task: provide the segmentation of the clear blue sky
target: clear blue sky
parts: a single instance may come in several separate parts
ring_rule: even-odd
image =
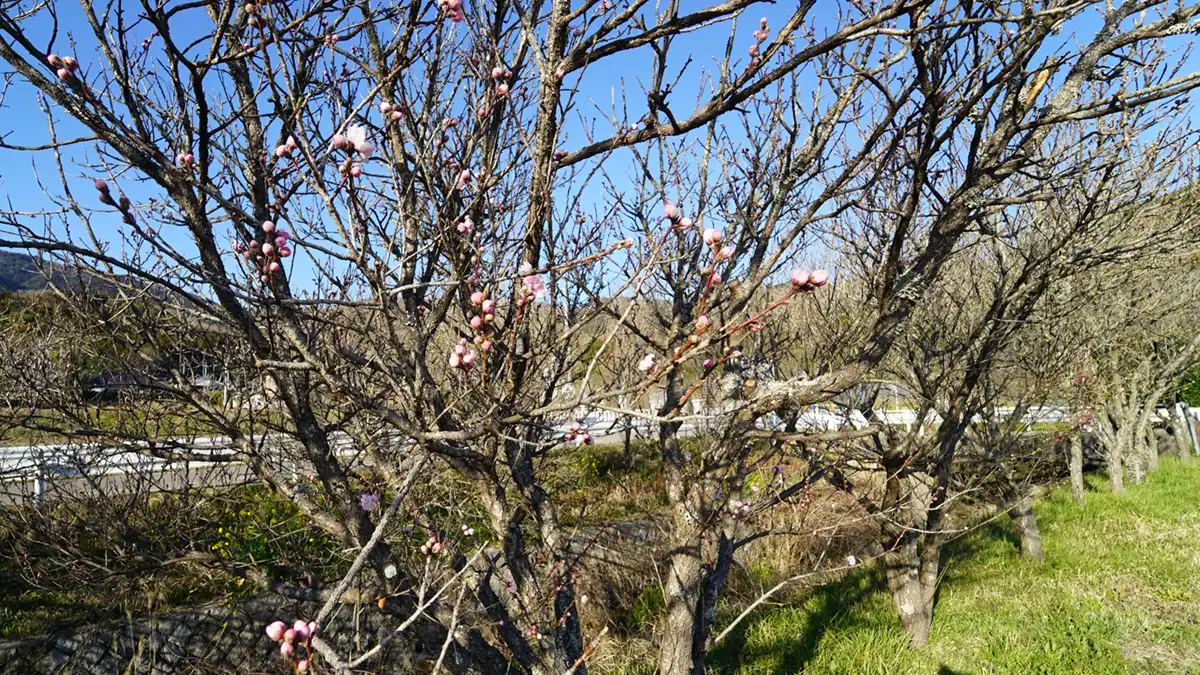
[[[591,118],[608,112],[615,90],[618,101],[623,90],[629,97],[631,120],[645,111],[643,86],[653,60],[648,48],[607,59],[601,66],[588,70],[581,85],[577,109],[567,120],[568,139],[563,147],[573,150],[586,142],[578,122],[579,111]],[[58,192],[54,165],[51,155],[5,151],[0,169],[0,191],[13,208],[32,211],[55,208],[42,192],[39,180],[50,185],[52,192]],[[678,116],[686,115],[696,100],[699,69],[712,67],[723,53],[728,33],[727,26],[711,26],[680,37],[672,50],[676,70],[687,53],[693,59],[692,76],[683,78],[682,85],[671,95],[672,107]],[[9,89],[0,114],[0,130],[12,144],[35,145],[49,141],[45,115],[31,87],[18,83]],[[91,34],[78,5],[70,0],[59,0],[59,45],[67,44],[68,38],[77,42],[76,53],[87,69],[99,61]],[[782,2],[750,10],[741,17],[734,52],[743,59],[760,16],[767,16],[774,33],[793,9],[793,3]],[[87,161],[94,144],[80,144],[64,151],[65,170],[72,178],[72,189],[81,201],[88,204],[95,197],[87,172],[74,164]],[[1076,30],[1085,41],[1099,21],[1094,12],[1066,27],[1061,39],[1069,41]],[[119,216],[93,219],[100,236],[117,240],[120,230]],[[59,140],[86,134],[86,130],[57,113]],[[48,22],[28,25],[28,34],[36,44],[46,44],[51,30]],[[622,174],[629,154],[619,152],[611,161],[615,174]],[[601,135],[611,133],[611,125],[600,119],[595,127]],[[131,44],[149,35],[149,28],[142,27],[143,34],[133,33]],[[834,16],[818,16],[818,22],[833,26]],[[697,0],[684,0],[685,7],[707,5]],[[817,11],[835,5],[819,2]],[[603,198],[597,189],[594,196],[597,201]],[[1194,58],[1189,56],[1187,66],[1193,66]],[[129,189],[129,180],[122,186]]]

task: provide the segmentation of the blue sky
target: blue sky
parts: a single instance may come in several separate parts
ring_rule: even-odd
[[[619,101],[622,91],[629,97],[631,119],[645,111],[643,88],[653,59],[649,48],[612,57],[587,71],[581,84],[576,111],[567,118],[565,149],[575,149],[586,142],[578,122],[579,111],[591,118],[607,112],[615,93]],[[14,209],[33,211],[55,208],[39,187],[39,178],[54,186],[58,183],[51,155],[3,151],[0,172],[0,192]],[[692,58],[691,75],[685,77],[671,97],[672,108],[679,117],[687,115],[696,100],[700,68],[710,69],[724,52],[728,31],[728,24],[708,27],[679,37],[672,51],[676,70],[686,54]],[[39,108],[37,97],[30,86],[18,83],[9,88],[0,116],[0,133],[6,134],[7,143],[33,145],[49,141],[45,112]],[[76,54],[87,69],[99,61],[91,32],[78,5],[68,0],[60,0],[58,45],[67,44],[68,38],[77,44]],[[791,2],[752,8],[739,19],[735,54],[744,59],[760,16],[767,17],[774,33],[794,8]],[[86,171],[74,163],[85,162],[95,145],[80,144],[63,151],[67,174],[73,177],[72,188],[78,198],[86,204],[95,195]],[[1094,11],[1067,26],[1060,39],[1071,40],[1076,30],[1086,40],[1099,22]],[[119,216],[93,219],[99,235],[116,241],[120,233]],[[27,33],[36,44],[47,44],[51,27],[48,21],[27,25]],[[57,113],[59,140],[85,134],[85,130]],[[610,161],[614,174],[623,174],[630,154],[619,151]],[[820,15],[822,8],[836,8],[833,3],[818,3],[818,25],[832,26],[836,20],[832,14]],[[148,26],[131,35],[131,43],[150,35]],[[601,120],[595,125],[600,134],[611,134],[611,125]],[[684,0],[685,8],[708,4],[693,0]],[[598,189],[587,195],[597,201],[604,200]],[[1196,58],[1189,55],[1187,65],[1191,67]]]

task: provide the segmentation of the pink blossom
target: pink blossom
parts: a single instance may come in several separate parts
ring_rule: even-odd
[[[811,277],[810,273],[806,270],[798,268],[793,270],[790,276],[793,286],[799,288],[808,285]]]
[[[393,108],[393,104],[389,102],[385,101],[380,103],[380,109],[382,114],[386,116],[389,115]]]
[[[48,54],[46,58],[47,62],[54,68],[61,68],[66,66],[63,60],[60,56],[53,54]]]
[[[288,156],[290,153],[290,149],[285,145],[278,145],[274,151],[276,156],[281,159]]]
[[[285,246],[281,246],[278,250],[279,256],[284,258],[289,257],[292,253],[292,248]]]
[[[356,163],[351,166],[350,171],[350,175],[355,178],[360,177],[362,173],[362,166]]]
[[[714,363],[712,359],[705,359],[703,362],[703,367],[706,368],[710,368],[712,367]]]
[[[546,286],[544,280],[538,275],[528,275],[523,278],[524,285],[533,295],[536,299],[543,299],[546,295]]]
[[[680,230],[687,230],[694,226],[694,222],[692,219],[687,217],[683,217],[678,221],[677,225]]]
[[[66,82],[71,79],[72,75],[71,71],[65,68],[59,68],[56,72],[57,77],[62,81]]]
[[[493,300],[489,299],[482,300],[481,307],[482,311],[489,314],[494,312],[495,304]]]
[[[448,360],[449,366],[452,368],[458,368],[461,364],[461,356],[456,353],[452,353]]]
[[[496,88],[497,95],[504,96],[509,93],[509,87],[507,83],[499,83]]]
[[[262,223],[261,227],[264,232],[268,233],[272,233],[275,229],[275,225],[273,221],[267,220]]]
[[[289,658],[294,654],[294,649],[293,645],[289,642],[285,642],[280,645],[280,653],[283,658]]]
[[[458,224],[457,227],[458,232],[463,233],[468,233],[472,231],[474,226],[472,218],[468,215],[464,217],[463,221]]]
[[[374,151],[374,145],[366,138],[367,131],[365,127],[359,125],[355,125],[348,128],[346,132],[346,138],[352,149],[359,154],[360,157],[365,160],[370,158]]]
[[[295,669],[297,673],[306,673],[309,668],[309,661],[306,659],[302,659],[296,663]]]
[[[491,77],[498,80],[504,78],[505,74],[505,70],[502,66],[497,66],[492,69],[491,73]]]
[[[273,641],[278,642],[283,639],[283,636],[287,626],[281,621],[276,621],[266,626],[266,634]]]
[[[480,344],[480,349],[485,352],[491,351],[493,345],[491,340],[483,340]]]
[[[345,135],[339,134],[335,134],[331,139],[331,149],[345,149],[349,143]]]
[[[293,151],[297,149],[298,145],[293,136],[289,136],[286,141],[285,144],[289,151]]]
[[[481,316],[476,315],[471,317],[469,321],[470,325],[473,329],[477,329],[481,327],[483,323],[483,320]]]
[[[470,169],[463,169],[460,173],[457,184],[457,189],[462,190],[472,181],[472,173]]]
[[[717,229],[709,228],[704,231],[702,236],[705,243],[712,246],[720,242],[723,237],[723,233]]]
[[[475,352],[473,351],[467,351],[461,356],[462,363],[464,367],[468,367],[472,365],[476,357]]]
[[[63,63],[66,68],[72,71],[77,70],[79,66],[79,62],[75,57],[67,56],[62,58]]]
[[[275,251],[275,247],[270,243],[264,243],[262,247],[263,253],[268,256],[273,255]]]
[[[664,216],[673,222],[679,220],[680,216],[680,211],[676,204],[667,201],[664,205]]]
[[[732,245],[728,245],[718,250],[715,255],[715,259],[718,261],[729,259],[733,255],[734,251],[734,247]]]
[[[476,291],[471,294],[470,299],[471,304],[478,306],[484,303],[485,295],[482,291]]]
[[[710,321],[706,314],[701,314],[696,320],[696,325],[698,329],[702,331],[707,329],[710,325]]]
[[[308,626],[306,622],[302,620],[298,620],[293,624],[293,629],[296,639],[300,641],[303,641],[307,639],[309,635]]]
[[[818,269],[813,272],[809,280],[810,284],[815,287],[820,287],[825,285],[829,279],[829,274],[826,270]]]
[[[281,268],[281,264],[277,261],[273,261],[267,266],[269,272],[278,272]]]
[[[294,629],[290,629],[285,630],[283,637],[283,641],[286,643],[292,643],[295,638],[295,633]]]
[[[316,621],[309,621],[308,624],[308,631],[310,636],[313,635],[317,632],[319,625]]]
[[[653,354],[646,354],[637,366],[638,370],[643,372],[647,372],[654,368],[655,364],[655,358]]]

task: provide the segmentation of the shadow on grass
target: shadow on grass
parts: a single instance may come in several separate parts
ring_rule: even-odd
[[[730,675],[746,672],[790,675],[802,672],[817,656],[823,637],[832,632],[878,631],[881,627],[876,610],[856,611],[856,607],[873,594],[887,595],[886,575],[881,564],[855,571],[794,598],[783,607],[759,612],[739,625],[712,654],[708,664],[714,672]],[[967,535],[947,543],[942,548],[943,584],[968,582],[980,571],[976,569],[963,575],[963,567],[952,563],[968,559],[1019,556],[1019,539],[1008,518],[1002,516],[979,526]],[[973,675],[942,664],[937,675]]]
[[[871,594],[887,588],[882,568],[858,569],[837,580],[816,588],[806,596],[795,601],[795,621],[786,621],[785,628],[796,628],[778,633],[765,640],[755,639],[752,646],[748,646],[748,637],[757,629],[778,622],[771,612],[761,613],[742,622],[714,652],[708,663],[714,672],[732,675],[738,672],[743,663],[774,657],[778,659],[774,675],[789,675],[800,672],[815,656],[822,636],[831,629],[852,629],[858,623],[850,611],[861,600]]]

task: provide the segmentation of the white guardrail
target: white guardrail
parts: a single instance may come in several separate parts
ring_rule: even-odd
[[[185,462],[160,459],[137,451],[138,443],[122,448],[92,444],[39,444],[20,446],[0,447],[0,484],[34,481],[33,494],[38,498],[44,493],[47,479],[118,476],[143,472],[194,471],[212,467],[238,466],[241,462],[192,460]],[[560,420],[553,428],[557,434],[567,432],[576,421],[581,429],[595,436],[622,433],[628,427],[643,433],[653,427],[653,410],[637,410],[634,415],[620,415],[611,411],[589,411],[573,419]],[[834,406],[812,406],[799,416],[797,428],[803,431],[825,431],[867,427],[867,420],[861,413]],[[232,451],[229,438],[213,437],[192,440],[186,445],[193,454],[227,455]],[[1063,408],[1044,406],[1028,410],[1021,420],[1026,424],[1063,422],[1071,414]],[[885,423],[911,427],[917,423],[917,412],[910,409],[876,410]],[[359,452],[352,440],[344,434],[334,434],[331,441],[338,454],[344,456]],[[695,433],[705,425],[702,421],[683,423],[683,433]],[[772,427],[779,423],[779,419],[768,415],[759,426]],[[929,413],[924,424],[935,425],[942,421],[936,413]],[[995,411],[1002,416],[1010,416],[1015,409],[1000,407]],[[271,443],[272,439],[259,436],[251,439],[254,444]],[[1200,417],[1200,408],[1190,408],[1194,420]],[[217,473],[210,472],[208,479],[216,479]],[[1166,415],[1167,409],[1159,408],[1159,415]],[[205,483],[218,488],[222,483]],[[693,417],[704,417],[703,410]]]

